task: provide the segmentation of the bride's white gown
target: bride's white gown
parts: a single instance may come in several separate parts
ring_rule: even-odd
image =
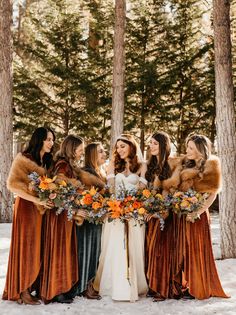
[[[98,290],[101,296],[111,296],[111,299],[123,301],[133,301],[138,300],[138,296],[147,293],[147,284],[145,275],[144,256],[145,225],[136,224],[133,219],[129,221],[129,233],[129,279],[127,279],[128,271],[126,243],[125,224],[116,219],[114,221],[105,223],[103,228],[101,253],[98,270],[94,283],[94,288]],[[115,178],[115,182],[116,190],[119,185],[124,185],[126,189],[131,189],[138,186],[139,176],[133,173],[126,177],[123,173],[118,173]]]

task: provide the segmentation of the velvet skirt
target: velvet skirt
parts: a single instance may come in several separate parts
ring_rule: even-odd
[[[163,230],[160,229],[160,223],[159,219],[151,219],[147,226],[146,243],[146,271],[149,287],[153,291],[153,295],[157,294],[165,298],[172,297],[171,284],[171,261],[173,257],[174,253],[173,240],[173,223],[172,212],[165,221],[165,225]]]
[[[94,278],[96,274],[100,254],[101,250],[101,241],[102,225],[100,224],[96,225],[88,222],[89,221],[85,221],[81,226],[77,226],[76,229],[78,248],[78,253],[79,275],[79,280],[76,294],[79,294],[86,290],[88,282]]]
[[[181,291],[188,289],[188,292],[194,297],[198,299],[206,299],[210,297],[221,297],[225,298],[228,297],[223,290],[219,279],[213,254],[208,216],[205,211],[201,216],[202,217],[193,223],[187,222],[185,216],[179,218],[174,214],[174,235],[176,252],[172,264],[173,275],[172,280],[173,288],[177,294]]]
[[[36,284],[36,281],[39,275],[41,264],[41,238],[42,216],[32,202],[25,200],[17,196],[14,207],[11,241],[9,256],[8,267],[5,287],[2,298],[6,300],[16,300],[20,298],[20,293],[28,289],[34,289],[39,290]]]
[[[77,250],[76,227],[74,221],[68,221],[67,216],[65,211],[58,215],[57,216],[55,210],[48,210],[45,216],[45,223],[43,229],[43,262],[41,280],[41,294],[42,300],[46,303],[53,299],[57,295],[65,293],[71,290],[78,281],[78,265]]]

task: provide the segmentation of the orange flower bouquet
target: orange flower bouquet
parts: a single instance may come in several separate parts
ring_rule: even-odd
[[[144,216],[147,212],[144,206],[143,205],[143,201],[137,199],[136,194],[137,193],[135,189],[129,190],[124,187],[119,187],[119,191],[116,194],[116,196],[111,196],[110,200],[107,201],[108,213],[108,221],[111,221],[115,219],[119,219],[123,222],[132,218],[137,222],[141,224],[145,223]]]
[[[160,227],[162,231],[164,228],[164,219],[167,215],[169,211],[165,198],[159,193],[154,192],[153,190],[151,191],[148,189],[142,189],[144,190],[139,190],[137,193],[137,200],[141,201],[148,214],[155,214],[156,216],[160,221]]]
[[[30,190],[35,192],[41,200],[51,200],[54,204],[56,209],[56,214],[60,214],[63,210],[67,210],[67,216],[69,220],[72,220],[73,214],[73,206],[72,202],[76,193],[76,187],[69,183],[63,180],[58,179],[57,176],[50,178],[46,176],[40,176],[35,171],[28,176],[30,180],[29,187]]]
[[[87,219],[90,223],[99,224],[103,223],[105,217],[107,213],[107,208],[106,203],[107,199],[105,190],[98,192],[98,190],[93,187],[89,190],[77,190],[74,201],[75,204],[77,209],[85,209],[87,212],[87,216],[86,221]]]
[[[189,189],[187,192],[177,191],[171,195],[167,195],[166,201],[169,205],[173,212],[177,214],[180,217],[189,213],[191,213],[198,210],[202,205],[208,196],[208,194],[206,193],[199,193],[193,190],[194,189]]]

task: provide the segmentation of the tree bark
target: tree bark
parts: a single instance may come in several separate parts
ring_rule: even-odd
[[[222,177],[223,175],[222,191],[220,195],[220,214],[221,236],[221,249],[223,258],[227,258],[236,257],[236,195],[235,191],[236,183],[236,145],[235,122],[234,97],[233,88],[232,65],[230,29],[230,1],[222,0],[214,0],[213,5],[214,44],[215,54],[215,78],[216,100],[216,120],[217,134],[218,150],[222,165]]]
[[[115,19],[114,42],[114,48],[113,71],[113,87],[112,106],[111,129],[111,151],[115,143],[116,138],[123,132],[124,118],[124,84],[125,62],[125,30],[126,8],[126,0],[116,0],[115,9]]]
[[[13,138],[12,125],[12,35],[11,31],[12,21],[12,0],[0,0],[0,153],[0,222],[11,222],[12,216],[12,199],[11,194],[6,187],[6,181],[12,161],[12,142]]]

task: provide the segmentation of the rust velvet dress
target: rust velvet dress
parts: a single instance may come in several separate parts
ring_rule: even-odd
[[[15,201],[12,226],[12,232],[7,274],[5,287],[2,298],[5,300],[18,300],[20,297],[20,293],[32,287],[38,289],[35,285],[38,277],[41,265],[41,238],[42,216],[34,203],[17,196]],[[32,172],[35,171],[41,175],[44,175],[44,169],[38,166],[32,159],[31,155],[19,153],[13,162],[8,179],[8,188],[16,193],[19,192],[19,195],[31,195],[31,193],[28,189],[29,180],[27,176]]]
[[[150,294],[155,297],[168,298],[172,297],[173,295],[171,283],[172,274],[172,270],[171,268],[174,251],[173,216],[171,212],[165,220],[164,230],[160,230],[160,220],[154,218],[149,221],[147,225],[146,240],[146,273],[148,281],[149,289],[151,289]],[[172,189],[176,189],[180,182],[180,178],[179,175],[181,167],[181,159],[172,157],[167,160],[171,170],[171,175],[168,179],[161,181],[156,178],[154,186],[160,191],[164,190],[168,192]]]
[[[41,281],[41,294],[42,300],[46,303],[50,302],[57,295],[70,291],[74,285],[78,282],[78,271],[77,246],[76,229],[74,221],[68,221],[66,212],[63,211],[61,214],[57,215],[55,209],[47,211],[45,221],[43,237],[44,246],[43,255],[43,267]],[[61,174],[69,178],[74,178],[73,173],[69,164],[64,160],[59,160],[55,166],[55,174]]]
[[[201,217],[193,223],[186,221],[186,215],[179,218],[174,214],[174,230],[175,246],[176,250],[172,266],[173,274],[173,287],[176,291],[176,293],[188,289],[188,292],[194,297],[198,299],[206,299],[210,297],[228,297],[223,290],[220,282],[215,263],[212,247],[209,221],[207,212],[201,213]],[[220,167],[219,160],[213,156],[206,162],[203,173],[199,176],[198,172],[192,169],[183,169],[180,175],[181,179],[181,183],[179,190],[185,191],[190,187],[199,192],[216,193],[220,187]]]
[[[149,288],[150,288],[154,297],[160,295],[164,298],[169,298],[172,296],[171,285],[171,262],[173,255],[173,221],[172,214],[171,212],[165,220],[165,225],[164,230],[160,230],[160,223],[159,219],[151,219],[147,226],[146,244],[146,248],[148,252],[146,252],[147,276]]]

